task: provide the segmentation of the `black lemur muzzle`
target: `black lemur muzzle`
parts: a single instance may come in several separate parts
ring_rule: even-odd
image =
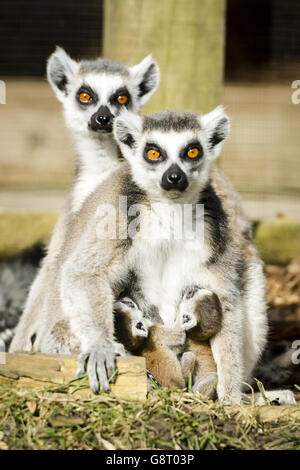
[[[110,132],[112,131],[112,127],[114,115],[112,114],[107,106],[100,106],[98,110],[92,115],[89,124],[89,128],[95,131],[99,131]]]
[[[173,164],[168,168],[170,169],[166,170],[162,177],[161,185],[163,189],[168,190],[177,190],[182,192],[183,191],[188,187],[188,180],[186,175],[177,164]]]

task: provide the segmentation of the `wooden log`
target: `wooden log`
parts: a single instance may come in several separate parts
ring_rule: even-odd
[[[86,381],[87,388],[82,388],[81,379],[74,380],[78,364],[76,356],[54,355],[35,353],[18,352],[13,354],[7,353],[2,353],[2,359],[0,362],[0,375],[6,379],[17,382],[25,387],[33,388],[50,385],[65,385],[72,381],[70,392],[74,392],[78,395],[84,397],[95,397],[88,387],[88,381]],[[111,394],[120,399],[143,401],[146,399],[147,391],[147,379],[145,363],[145,359],[141,357],[129,356],[124,357],[117,357],[116,363],[118,372],[115,383],[111,385]]]
[[[256,244],[264,261],[269,264],[280,265],[286,265],[292,261],[295,257],[300,256],[300,222],[296,221],[284,216],[280,216],[273,220],[266,220],[261,222],[258,226],[255,235]]]
[[[214,108],[221,101],[221,86],[223,75],[224,30],[225,0],[105,0],[105,11],[104,44],[103,56],[127,63],[136,64],[151,52],[161,68],[161,83],[158,90],[145,107],[145,112],[150,113],[167,109],[176,109],[197,112],[207,112]]]

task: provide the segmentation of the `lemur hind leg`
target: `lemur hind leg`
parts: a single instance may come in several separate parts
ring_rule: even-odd
[[[178,320],[181,327],[186,330],[186,340],[185,351],[191,352],[195,358],[195,363],[193,373],[193,391],[201,393],[210,398],[216,398],[217,376],[217,370],[210,345],[208,340],[220,330],[222,322],[222,311],[220,302],[216,294],[207,289],[202,289],[196,286],[193,286],[185,291],[179,306],[179,315]]]

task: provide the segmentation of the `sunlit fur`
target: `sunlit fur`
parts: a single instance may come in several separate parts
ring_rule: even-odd
[[[106,59],[87,60],[78,62],[70,58],[63,49],[59,48],[50,56],[47,67],[48,80],[58,99],[62,102],[65,122],[71,133],[75,148],[76,160],[76,175],[75,182],[72,192],[72,211],[78,211],[85,199],[96,187],[105,178],[120,165],[120,156],[118,148],[111,133],[90,130],[89,124],[91,116],[102,106],[106,106],[114,116],[118,115],[122,107],[111,101],[111,98],[118,89],[126,87],[130,95],[130,102],[129,107],[132,113],[138,113],[140,108],[154,94],[159,82],[159,68],[150,55],[138,64],[134,66],[128,66],[110,61]],[[91,88],[98,98],[97,102],[81,107],[76,98],[76,93],[83,85]],[[141,95],[140,86],[146,78],[148,91]],[[57,85],[62,75],[66,82],[62,90]]]
[[[71,133],[74,145],[75,155],[75,172],[73,185],[53,233],[48,249],[48,253],[31,287],[20,322],[11,346],[11,350],[22,349],[31,349],[30,331],[34,331],[48,289],[48,285],[53,267],[59,258],[71,220],[80,209],[86,199],[96,188],[100,184],[122,165],[119,148],[115,141],[112,133],[91,130],[89,124],[91,117],[100,106],[107,106],[115,117],[123,107],[110,102],[110,98],[121,87],[126,87],[130,95],[130,111],[136,114],[142,105],[148,100],[155,91],[159,82],[159,69],[157,64],[150,55],[134,66],[129,66],[104,59],[76,61],[70,58],[62,48],[57,48],[48,60],[47,69],[48,80],[58,99],[62,102],[65,122]],[[82,84],[90,87],[97,95],[99,100],[94,104],[81,106],[76,99],[76,94]],[[24,334],[28,339],[24,344]]]
[[[206,116],[199,116],[169,112],[150,118],[137,117],[130,112],[118,117],[115,123],[114,134],[128,163],[106,180],[85,203],[77,217],[70,226],[62,254],[55,264],[51,278],[47,285],[46,301],[42,311],[43,318],[35,328],[36,338],[32,349],[47,352],[65,350],[71,336],[76,339],[81,355],[81,372],[86,359],[91,386],[95,391],[100,382],[105,390],[108,385],[103,364],[107,360],[110,365],[118,346],[114,340],[113,317],[113,304],[128,281],[130,272],[135,272],[137,286],[131,286],[133,298],[146,316],[158,310],[163,322],[170,327],[176,321],[178,304],[184,290],[192,284],[215,292],[221,302],[223,319],[221,331],[214,337],[211,344],[218,371],[218,395],[220,400],[240,401],[243,380],[247,380],[264,347],[267,331],[264,291],[264,280],[262,266],[252,242],[250,225],[244,217],[239,198],[228,181],[213,164],[229,131],[229,121],[221,107]],[[101,203],[109,203],[118,207],[119,195],[127,195],[132,203],[143,203],[145,207],[158,200],[173,202],[176,191],[164,191],[160,186],[163,169],[174,160],[185,172],[189,182],[187,189],[175,197],[176,204],[202,202],[205,206],[205,235],[204,244],[198,238],[189,243],[184,240],[144,240],[138,232],[130,242],[115,240],[100,240],[97,236],[97,209]],[[191,137],[199,140],[203,148],[203,157],[194,169],[178,161],[178,151]],[[143,146],[147,139],[154,140],[166,150],[167,161],[146,167],[142,152]],[[56,328],[64,321],[69,325],[70,334],[66,331],[63,341],[57,337]],[[142,224],[147,212],[142,211],[139,218]],[[98,369],[98,379],[94,374]]]

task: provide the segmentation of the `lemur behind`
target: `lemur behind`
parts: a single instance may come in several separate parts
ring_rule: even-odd
[[[113,120],[124,107],[134,113],[138,113],[142,105],[147,102],[158,86],[159,80],[159,69],[157,64],[150,55],[135,66],[129,66],[101,58],[94,60],[85,60],[78,62],[70,58],[62,48],[57,48],[48,60],[47,69],[48,80],[57,97],[63,106],[65,122],[71,132],[75,153],[75,171],[73,184],[53,233],[48,249],[48,253],[31,287],[24,311],[11,346],[11,350],[22,349],[28,350],[32,347],[30,342],[23,343],[22,336],[25,330],[33,330],[48,287],[48,280],[49,272],[59,255],[70,219],[77,213],[87,197],[94,191],[96,187],[121,165],[121,156],[119,148],[113,136],[112,131]]]
[[[164,324],[169,327],[173,326],[178,315],[178,305],[184,291],[193,286],[213,291],[220,300],[222,309],[222,328],[211,342],[218,373],[218,398],[240,401],[243,381],[248,380],[265,344],[267,331],[265,300],[265,289],[262,265],[252,242],[250,225],[244,216],[239,198],[228,181],[213,164],[229,131],[229,121],[221,107],[203,116],[175,112],[165,112],[149,117],[141,117],[125,111],[114,123],[114,135],[128,163],[110,176],[86,201],[76,219],[71,222],[60,258],[53,267],[40,320],[31,333],[35,335],[34,350],[45,352],[80,352],[80,373],[87,369],[92,389],[97,390],[100,384],[105,391],[109,387],[107,377],[114,372],[114,358],[119,346],[114,339],[113,306],[128,282],[129,275],[133,272],[136,278],[133,297],[145,315],[151,318],[159,313]],[[119,209],[119,198],[126,195],[130,208],[140,203],[139,226],[148,225],[150,215],[158,228],[165,222],[159,211],[149,212],[149,207],[159,201],[181,209],[184,204],[204,204],[204,241],[197,238],[176,240],[144,239],[142,229],[126,239],[101,239],[97,229],[102,220],[98,209],[103,204],[109,204]],[[125,211],[118,216],[131,228],[132,216]],[[31,342],[28,331],[26,341]]]

